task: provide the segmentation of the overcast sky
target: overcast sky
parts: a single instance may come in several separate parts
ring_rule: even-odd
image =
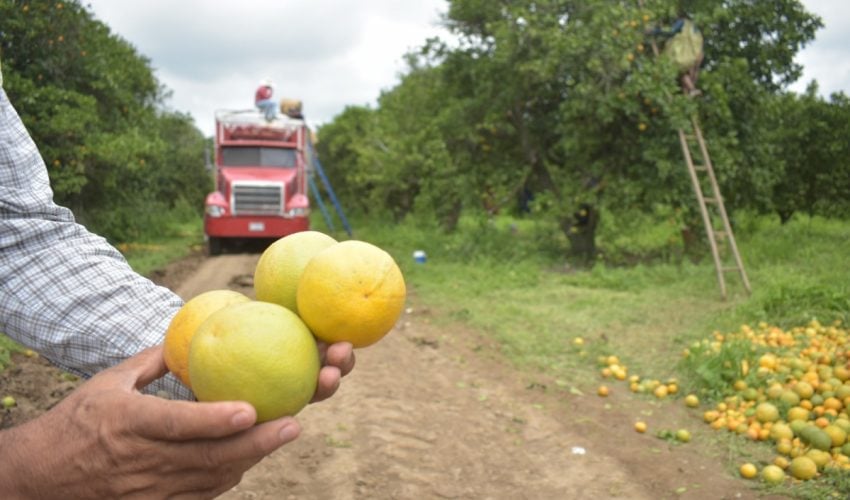
[[[330,121],[348,105],[373,105],[381,91],[393,87],[404,69],[402,54],[419,46],[429,37],[444,34],[439,25],[439,16],[447,10],[446,0],[213,0],[87,0],[94,15],[150,59],[160,81],[174,93],[168,104],[175,110],[190,113],[204,134],[212,135],[214,110],[221,108],[247,109],[253,105],[253,93],[260,79],[271,78],[276,86],[275,97],[301,98],[308,121],[316,125]],[[802,91],[810,80],[817,79],[824,95],[841,90],[850,95],[850,0],[803,0],[804,5],[824,19],[826,27],[818,33],[817,40],[803,51],[797,59],[805,66],[805,74],[793,90]]]

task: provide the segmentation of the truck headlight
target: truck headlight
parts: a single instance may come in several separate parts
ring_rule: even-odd
[[[225,213],[225,207],[218,205],[208,205],[206,208],[206,212],[210,217],[217,218],[223,216]]]
[[[286,211],[284,215],[287,217],[301,217],[309,215],[309,209],[305,207],[300,207],[298,208],[293,208]]]

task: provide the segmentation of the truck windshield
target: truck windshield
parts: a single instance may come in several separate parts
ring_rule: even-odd
[[[266,147],[223,147],[221,150],[221,162],[222,166],[296,167],[296,153],[295,149],[290,149]]]

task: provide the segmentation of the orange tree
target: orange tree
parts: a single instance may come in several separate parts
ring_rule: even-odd
[[[74,208],[79,218],[115,241],[136,238],[155,229],[160,215],[185,201],[200,210],[209,181],[203,165],[203,138],[188,116],[164,111],[161,105],[165,91],[154,76],[148,60],[75,1],[42,2],[0,1],[0,57],[3,63],[4,87],[36,142],[46,162],[57,202]]]
[[[771,142],[777,145],[776,163],[781,173],[773,187],[772,206],[782,222],[786,222],[797,212],[815,215],[847,217],[850,213],[850,143],[847,139],[850,134],[850,101],[844,93],[833,94],[827,101],[817,96],[817,85],[812,83],[804,94],[785,93],[777,98],[773,111],[774,116]]]
[[[376,134],[402,142],[407,129],[388,125],[401,122],[399,115],[415,116],[419,132],[445,146],[439,162],[417,161],[410,169],[416,172],[414,196],[435,198],[438,192],[466,209],[490,211],[515,206],[518,199],[537,216],[555,221],[568,239],[575,257],[590,262],[595,254],[595,234],[601,212],[616,213],[650,209],[658,204],[682,208],[684,223],[689,223],[692,193],[674,131],[697,112],[710,141],[713,156],[730,209],[749,207],[765,210],[772,208],[773,188],[783,172],[774,160],[779,150],[771,135],[773,101],[783,88],[798,78],[801,70],[792,60],[799,49],[813,38],[821,20],[805,11],[797,0],[758,2],[731,0],[721,7],[711,1],[692,1],[685,7],[704,33],[706,58],[700,84],[706,96],[694,101],[680,95],[674,66],[667,59],[654,57],[647,30],[671,23],[680,5],[672,0],[633,2],[542,0],[489,1],[485,0],[451,0],[444,23],[451,33],[450,40],[430,40],[418,54],[411,55],[411,71],[396,88],[386,93],[373,113]],[[437,179],[451,177],[461,189],[422,179]],[[363,148],[376,152],[380,147],[365,139]],[[414,114],[404,105],[414,99],[421,105],[413,106]],[[403,175],[392,182],[409,182]]]

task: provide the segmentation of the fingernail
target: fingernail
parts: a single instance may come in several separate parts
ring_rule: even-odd
[[[299,430],[297,426],[293,424],[288,424],[282,428],[279,432],[279,436],[281,440],[285,443],[289,442],[297,438],[299,434]]]
[[[244,411],[240,411],[232,417],[232,424],[236,427],[246,427],[252,424],[252,416],[248,412]]]

